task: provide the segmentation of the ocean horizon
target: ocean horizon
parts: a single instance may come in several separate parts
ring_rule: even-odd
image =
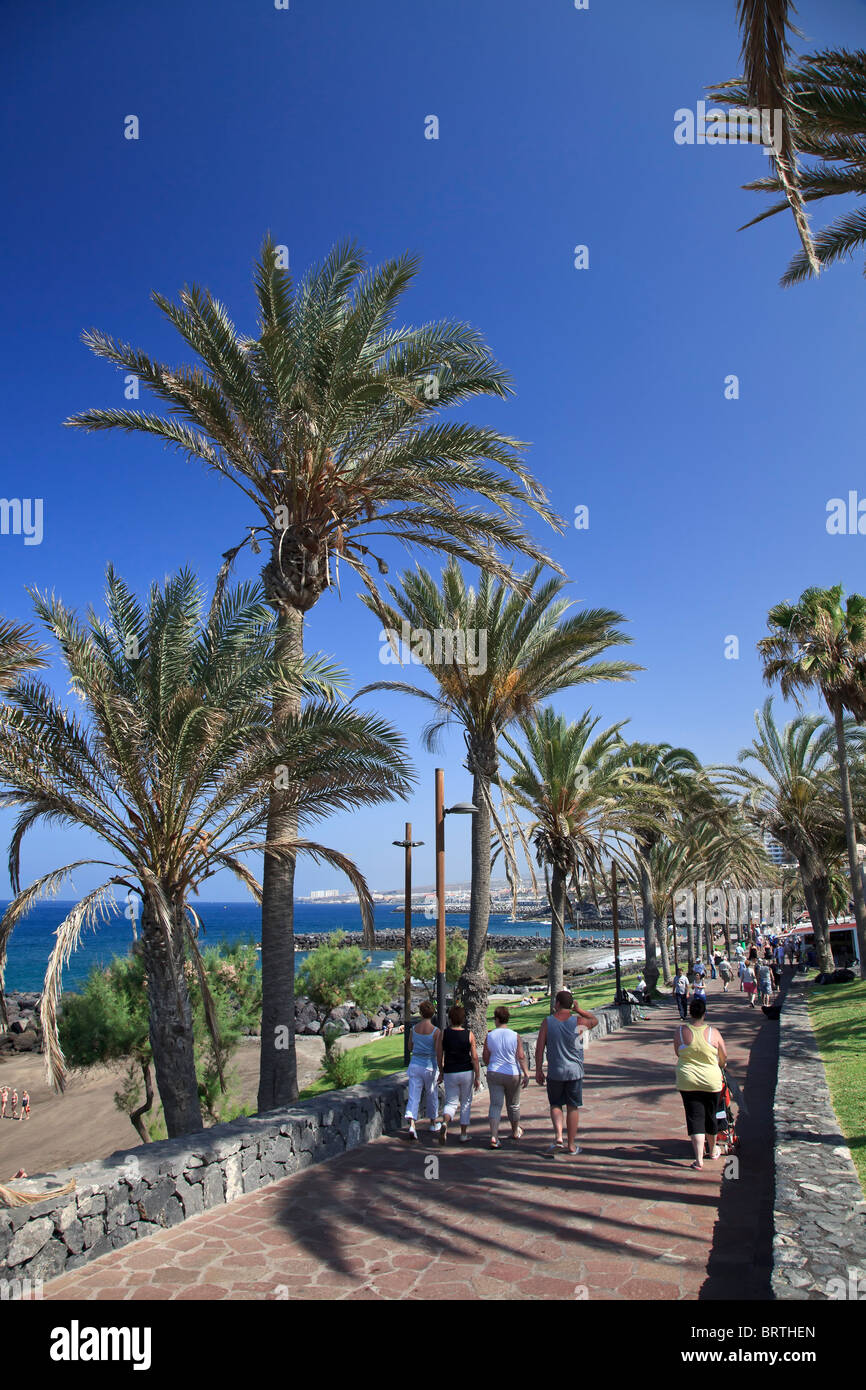
[[[8,947],[5,987],[7,991],[40,991],[56,931],[75,901],[54,899],[36,904],[13,932]],[[127,956],[132,943],[131,924],[120,905],[110,919],[83,933],[79,949],[72,957],[63,974],[63,990],[80,990],[94,966],[105,967],[115,958]],[[193,905],[202,923],[202,945],[233,944],[241,940],[260,941],[261,909],[253,902],[197,902]],[[362,924],[358,904],[296,902],[295,908],[295,930],[300,933],[360,932]],[[489,931],[492,936],[539,936],[541,946],[548,940],[549,928],[533,921],[512,921],[505,914],[491,914]],[[395,913],[390,905],[379,905],[374,918],[376,930],[403,928],[402,909]],[[447,926],[468,930],[468,913],[448,913]],[[377,966],[394,957],[394,951],[372,951],[372,963]],[[609,937],[609,929],[581,928],[581,936]],[[434,925],[423,912],[413,913],[413,927]],[[0,912],[5,912],[9,901],[0,901]],[[307,953],[297,952],[296,961],[301,962]]]

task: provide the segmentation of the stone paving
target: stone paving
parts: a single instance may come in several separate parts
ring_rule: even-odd
[[[486,1090],[476,1100],[470,1143],[462,1146],[453,1134],[444,1150],[425,1136],[416,1145],[388,1136],[135,1243],[45,1285],[47,1300],[343,1299],[674,1299],[770,1297],[766,1278],[755,1278],[756,1251],[769,1240],[760,1212],[772,1208],[772,1193],[758,1191],[757,1203],[735,1227],[734,1247],[726,1246],[720,1206],[723,1160],[693,1172],[680,1098],[673,1087],[675,1010],[669,1001],[652,1010],[648,1019],[598,1041],[588,1050],[580,1156],[545,1158],[550,1132],[545,1093],[533,1082],[523,1094],[524,1138],[515,1144],[505,1122],[500,1150],[486,1148]],[[709,1018],[725,1035],[734,1075],[741,1081],[766,1029],[778,1030],[733,987],[725,997],[716,981],[708,985]],[[739,1181],[763,1190],[772,1142],[772,1098],[757,1088],[749,1109],[749,1144],[742,1149]]]

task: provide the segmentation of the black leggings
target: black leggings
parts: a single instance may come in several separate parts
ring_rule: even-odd
[[[714,1093],[694,1091],[681,1091],[686,1117],[688,1136],[699,1134],[715,1136],[717,1132],[716,1112],[719,1108],[720,1093]]]

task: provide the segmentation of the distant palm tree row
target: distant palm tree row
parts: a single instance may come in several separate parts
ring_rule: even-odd
[[[492,859],[500,854],[514,883],[526,854],[542,867],[551,908],[550,987],[563,985],[570,886],[605,893],[614,860],[643,925],[648,985],[671,978],[666,915],[675,895],[702,877],[752,887],[775,881],[760,839],[766,828],[795,855],[824,961],[843,848],[847,849],[864,951],[856,844],[863,785],[859,729],[866,713],[863,599],[809,590],[797,605],[774,608],[764,654],[768,679],[780,678],[784,694],[815,687],[834,716],[833,731],[807,715],[779,734],[768,704],[758,731],[770,752],[746,750],[737,770],[705,768],[688,748],[626,740],[621,723],[603,730],[589,709],[572,723],[547,703],[573,686],[630,679],[641,668],[607,655],[626,642],[622,615],[610,609],[574,609],[563,595],[564,577],[525,528],[525,509],[555,529],[561,526],[514,440],[491,429],[440,418],[441,412],[479,396],[506,396],[508,379],[476,330],[457,322],[395,327],[398,304],[416,269],[406,256],[369,271],[353,246],[340,246],[296,286],[269,238],[254,272],[259,319],[256,337],[243,335],[208,291],[188,287],[177,304],[153,298],[196,355],[196,365],[169,368],[126,344],[92,331],[84,339],[97,354],[144,382],[168,413],[95,408],[71,419],[73,427],[150,434],[233,481],[255,511],[236,528],[248,537],[225,551],[209,606],[196,578],[184,570],[140,601],[109,566],[105,615],[80,620],[56,598],[32,593],[37,618],[57,645],[79,708],[69,710],[36,673],[48,660],[29,628],[0,621],[0,805],[17,813],[8,856],[14,899],[0,924],[0,984],[9,935],[40,895],[55,893],[83,863],[97,862],[104,880],[63,921],[48,968],[41,1012],[55,1081],[64,1083],[56,1026],[62,968],[86,927],[95,925],[117,886],[142,899],[135,949],[144,957],[154,1068],[170,1136],[201,1127],[184,963],[199,961],[194,899],[210,876],[227,868],[262,904],[262,1045],[258,1105],[264,1111],[296,1100],[293,909],[295,860],[306,853],[343,871],[357,889],[367,940],[372,940],[371,896],[359,867],[341,851],[305,837],[305,827],[333,812],[404,798],[414,778],[404,738],[381,717],[361,712],[356,701],[373,690],[409,691],[433,704],[428,743],[450,723],[461,727],[474,788],[469,952],[457,989],[477,1036],[485,1036],[488,983],[485,969]],[[458,652],[423,659],[433,688],[381,681],[346,701],[344,673],[304,651],[304,616],[330,588],[339,590],[341,562],[362,581],[367,608],[385,628],[485,633],[484,665]],[[88,830],[104,849],[22,886],[19,861],[26,836],[38,824]],[[440,577],[418,567],[380,590],[388,566],[376,550],[385,537],[447,557]],[[267,551],[260,584],[228,589],[229,571],[243,545],[258,549]],[[801,760],[809,788],[794,791],[776,744]],[[689,958],[701,946],[690,929]]]

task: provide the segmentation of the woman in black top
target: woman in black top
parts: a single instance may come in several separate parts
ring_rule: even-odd
[[[440,1144],[446,1144],[449,1123],[453,1121],[459,1107],[461,1128],[461,1142],[467,1142],[473,1089],[480,1090],[480,1066],[474,1034],[465,1028],[465,1011],[461,1005],[453,1005],[449,1012],[450,1026],[440,1032],[437,1042],[437,1056],[439,1064],[439,1081],[445,1080],[445,1102],[439,1138]]]

